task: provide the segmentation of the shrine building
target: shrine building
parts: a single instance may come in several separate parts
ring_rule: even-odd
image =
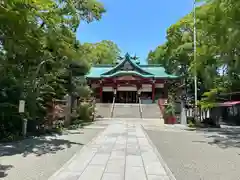
[[[89,72],[86,76],[87,81],[89,85],[93,91],[96,98],[98,102],[105,103],[112,103],[115,96],[115,103],[138,103],[140,97],[143,104],[154,103],[158,99],[167,99],[168,95],[168,88],[169,84],[175,81],[179,81],[179,77],[177,76],[166,73],[165,68],[158,64],[141,65],[137,57],[132,57],[127,53],[124,58],[120,58],[116,64],[108,65],[96,65],[92,66]]]

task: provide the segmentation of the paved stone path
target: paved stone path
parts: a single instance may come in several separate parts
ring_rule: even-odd
[[[148,140],[141,126],[137,124],[133,125],[120,123],[118,124],[111,124],[97,137],[87,145],[56,173],[48,180],[170,180],[151,144]]]

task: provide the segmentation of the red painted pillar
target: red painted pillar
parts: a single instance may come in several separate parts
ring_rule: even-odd
[[[152,101],[154,104],[155,98],[155,83],[153,83],[152,86]]]
[[[164,98],[167,99],[168,99],[168,85],[167,81],[165,81],[164,86]]]
[[[102,82],[100,82],[99,94],[100,98],[100,102],[102,102],[103,88]]]

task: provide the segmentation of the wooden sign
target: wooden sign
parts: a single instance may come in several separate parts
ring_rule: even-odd
[[[25,100],[20,100],[19,103],[19,113],[24,113],[25,111]]]
[[[119,80],[127,80],[125,81],[130,80],[137,80],[135,77],[131,76],[123,76],[116,79]]]

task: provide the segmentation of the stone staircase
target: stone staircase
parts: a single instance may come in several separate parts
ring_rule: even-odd
[[[95,117],[98,118],[110,118],[110,113],[112,105],[113,104],[107,103],[96,103],[96,112]]]
[[[123,118],[141,118],[141,112],[140,114],[139,104],[131,104],[115,103],[113,111],[112,118],[120,119]],[[153,104],[141,104],[142,112],[142,118],[145,119],[162,119],[162,116],[159,107],[157,103]],[[111,114],[111,112],[112,104],[101,103],[97,103],[96,106],[97,111],[96,112],[96,117],[99,118],[110,118]]]
[[[113,115],[113,118],[141,118],[139,107],[139,104],[124,104],[120,103],[122,104],[115,103]]]
[[[155,104],[142,104],[141,107],[142,105],[143,117],[145,119],[162,119],[162,115],[159,107],[157,103],[153,103]]]

